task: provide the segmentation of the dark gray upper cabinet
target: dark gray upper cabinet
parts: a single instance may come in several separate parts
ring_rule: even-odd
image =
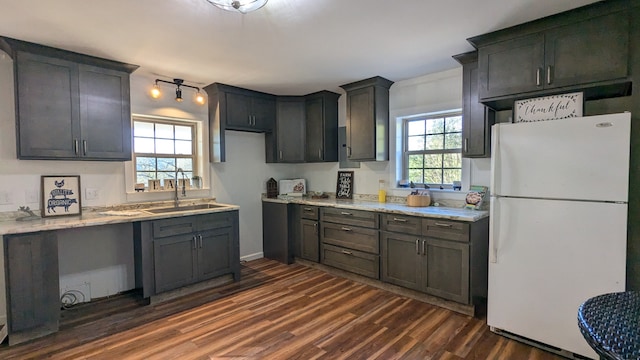
[[[213,83],[203,88],[208,93],[209,126],[210,162],[224,162],[226,158],[225,149],[225,130],[232,130],[254,132],[271,132],[275,126],[276,118],[276,97],[273,95],[218,83]]]
[[[272,163],[278,162],[285,163],[299,163],[304,162],[305,130],[305,99],[301,96],[278,96],[276,102],[276,122],[273,130],[265,135],[266,153],[266,163]]]
[[[463,144],[462,155],[465,157],[490,157],[490,144],[491,127],[495,122],[495,112],[489,108],[480,103],[478,97],[478,75],[477,52],[475,51],[453,56],[457,61],[463,65],[463,125],[462,130]]]
[[[306,102],[306,127],[305,162],[338,162],[338,102],[339,94],[327,91],[322,91],[305,96]]]
[[[387,161],[389,157],[389,89],[393,82],[379,76],[368,79],[340,86],[346,91],[347,117],[346,121],[347,139],[347,155],[349,160],[360,161]]]
[[[584,91],[585,100],[628,95],[631,89],[629,75],[629,16],[628,5],[622,1],[597,3],[513,27],[468,39],[478,50],[479,100],[498,110],[511,108],[514,99],[571,91]]]
[[[14,59],[16,106],[17,158],[22,159],[106,160],[121,161],[131,159],[131,127],[129,74],[135,70],[136,66],[7,38],[0,38],[0,47]]]

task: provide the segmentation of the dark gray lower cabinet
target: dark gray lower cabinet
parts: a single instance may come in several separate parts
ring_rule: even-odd
[[[440,297],[463,303],[469,303],[469,251],[470,245],[466,243],[462,243],[451,241],[446,241],[430,238],[425,238],[425,252],[422,267],[422,286],[425,292]]]
[[[386,282],[416,290],[421,290],[422,258],[420,244],[422,239],[418,236],[386,232],[381,232],[381,239],[382,249],[381,253],[382,263],[382,270],[381,279]]]
[[[293,224],[295,223],[293,211],[295,205],[291,204],[271,202],[264,201],[262,204],[263,228],[263,249],[265,257],[271,259],[287,264],[292,263],[294,254],[293,247]]]
[[[59,326],[60,306],[59,287],[58,252],[57,239],[55,232],[40,232],[24,234],[4,236],[4,241],[7,299],[7,309],[9,340],[9,344],[13,345],[50,334],[56,332]]]
[[[134,223],[134,250],[136,258],[136,287],[141,287],[145,298],[157,294],[227,274],[232,274],[236,282],[240,279],[239,241],[238,230],[238,211],[221,212],[164,219]]]
[[[317,220],[301,219],[301,226],[300,257],[304,259],[316,262],[319,262],[319,223]]]

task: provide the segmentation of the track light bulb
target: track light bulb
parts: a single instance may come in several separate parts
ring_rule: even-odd
[[[157,99],[161,96],[161,93],[159,88],[157,84],[155,84],[151,90],[151,94],[152,98]]]
[[[182,94],[182,90],[178,87],[176,90],[176,96],[175,100],[179,102],[181,102],[183,101]]]
[[[204,96],[198,91],[196,95],[195,100],[197,104],[202,105],[205,103]]]

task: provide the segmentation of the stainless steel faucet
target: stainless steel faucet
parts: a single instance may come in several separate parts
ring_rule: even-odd
[[[181,192],[183,197],[186,197],[186,187],[185,182],[186,178],[184,172],[182,168],[176,168],[174,179],[175,183],[174,184],[174,207],[179,207],[178,187],[178,173],[181,173],[183,177],[183,181],[182,190]]]

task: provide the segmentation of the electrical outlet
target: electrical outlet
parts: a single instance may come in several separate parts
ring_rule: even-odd
[[[99,190],[95,188],[86,188],[85,191],[85,199],[88,200],[95,200],[99,198]]]
[[[7,191],[0,191],[0,205],[8,205],[13,204],[13,194]]]
[[[36,190],[26,190],[25,193],[25,202],[28,203],[38,203],[39,197],[39,192]]]

